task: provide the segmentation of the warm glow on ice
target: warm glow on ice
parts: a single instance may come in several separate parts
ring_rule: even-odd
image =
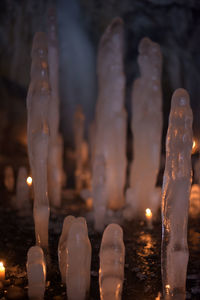
[[[196,153],[198,150],[198,144],[196,140],[194,139],[193,138],[192,150],[192,154]]]
[[[194,149],[196,145],[196,143],[194,139],[193,142],[192,149]]]
[[[32,184],[32,177],[29,176],[26,181],[29,186],[33,185]]]

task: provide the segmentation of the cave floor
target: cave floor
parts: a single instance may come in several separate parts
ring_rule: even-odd
[[[126,255],[125,262],[125,274],[122,299],[127,300],[137,299],[138,300],[155,300],[162,288],[160,255],[161,249],[161,223],[160,219],[154,225],[152,230],[149,230],[143,222],[124,222],[122,225],[124,232],[124,239]],[[35,244],[34,227],[32,214],[25,217],[18,216],[17,212],[12,209],[10,201],[13,196],[4,191],[1,192],[0,219],[1,236],[0,241],[0,260],[5,261],[6,273],[6,281],[3,288],[0,288],[0,299],[7,299],[7,290],[11,284],[21,287],[25,293],[23,299],[27,299],[27,286],[26,263],[27,252],[29,248]],[[65,286],[62,285],[58,266],[57,251],[58,241],[62,228],[62,224],[65,217],[70,214],[77,216],[86,216],[88,225],[89,235],[92,247],[91,282],[90,294],[89,299],[99,300],[99,295],[98,276],[100,243],[102,235],[94,231],[91,213],[87,211],[85,204],[80,198],[75,199],[63,199],[63,208],[58,210],[52,209],[50,218],[49,229],[49,249],[50,262],[47,269],[47,286],[45,294],[45,299],[66,299],[66,295]],[[200,299],[200,219],[196,220],[189,220],[188,235],[188,239],[190,255],[188,267],[187,280],[187,299],[191,299],[195,300]]]

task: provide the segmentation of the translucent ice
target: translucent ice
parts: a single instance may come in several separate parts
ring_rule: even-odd
[[[51,88],[51,95],[49,105],[49,129],[50,133],[49,140],[48,168],[48,188],[50,203],[54,206],[61,207],[61,190],[62,186],[63,164],[63,158],[62,160],[63,148],[62,139],[58,132],[60,115],[59,117],[59,107],[60,103],[59,98],[59,74],[58,51],[57,31],[56,16],[56,12],[52,7],[48,12],[48,53],[49,75],[49,80]]]
[[[49,213],[49,208],[47,188],[47,168],[48,146],[48,132],[42,131],[34,136],[32,144],[32,172],[34,191],[34,212],[35,232],[37,244],[38,245],[44,248],[48,248],[48,235]]]
[[[94,215],[94,222],[95,230],[99,231],[103,231],[105,223],[106,207],[106,190],[105,192],[106,184],[106,169],[105,160],[103,155],[98,155],[100,156],[95,156],[95,158],[93,164],[93,168],[92,173],[93,171],[92,190],[93,199]]]
[[[62,186],[63,182],[63,143],[62,136],[58,133],[54,142],[52,140],[49,144],[48,159],[48,188],[50,203],[55,207],[60,207],[62,202],[61,195]]]
[[[14,171],[12,167],[13,166],[6,166],[4,170],[4,184],[7,190],[11,192],[13,191],[15,183],[14,175]]]
[[[18,209],[19,213],[23,215],[25,213],[29,211],[30,211],[30,192],[29,187],[26,182],[28,174],[27,173],[27,169],[24,167],[20,167],[18,173],[16,187],[16,208]]]
[[[69,229],[71,225],[75,219],[75,217],[70,215],[71,216],[68,216],[64,219],[62,231],[59,241],[58,248],[58,254],[59,268],[61,273],[62,281],[65,285],[66,281],[66,277],[67,259],[67,241]]]
[[[99,90],[96,109],[95,142],[95,148],[94,161],[96,156],[104,156],[106,167],[106,201],[107,207],[113,210],[117,210],[123,207],[124,203],[124,189],[126,173],[126,114],[124,106],[124,95],[125,79],[123,67],[123,23],[120,18],[116,18],[108,27],[102,37],[99,45],[97,66],[98,82],[98,86]],[[97,176],[94,173],[93,176]]]
[[[54,142],[57,137],[59,124],[59,103],[60,105],[59,96],[59,72],[58,51],[57,30],[56,13],[55,11],[52,7],[48,12],[48,53],[49,75],[49,80],[51,88],[51,96],[49,104],[49,118],[50,122],[49,126],[50,130],[50,141],[52,138]]]
[[[87,225],[84,218],[77,218],[71,225],[69,229],[67,241],[67,265],[66,276],[67,296],[69,300],[84,300],[89,292],[90,284],[90,277],[91,255],[91,245],[89,240],[88,235]]]
[[[34,134],[39,133],[44,127],[44,123],[47,128],[48,126],[48,107],[50,100],[50,89],[48,73],[47,47],[47,42],[46,33],[39,32],[35,34],[33,41],[31,57],[32,57],[31,72],[31,79],[28,91],[27,100],[28,122],[28,133],[27,131],[28,139],[28,147],[30,164],[32,169],[32,141]]]
[[[100,263],[99,276],[100,296],[101,300],[120,300],[122,292],[124,276],[125,247],[123,241],[123,232],[120,226],[115,224],[108,225],[103,234],[100,251]]]
[[[162,196],[162,255],[161,253],[162,270],[163,292],[167,299],[176,299],[181,300],[185,299],[185,287],[188,257],[187,230],[189,201],[191,182],[191,162],[192,140],[192,112],[190,106],[189,96],[186,90],[182,89],[177,89],[174,93],[172,97],[171,109],[169,119],[169,123],[166,142],[166,163],[163,181]]]
[[[28,287],[28,293],[29,299],[37,300],[41,300],[44,299],[45,288],[46,282],[46,264],[44,258],[43,250],[38,246],[34,246],[29,249],[27,256],[27,265]]]
[[[155,188],[159,169],[161,148],[162,126],[162,98],[161,83],[162,61],[162,57],[159,44],[153,42],[148,38],[144,37],[141,41],[138,48],[139,53],[138,62],[140,70],[140,77],[134,81],[132,92],[132,116],[131,127],[133,135],[133,154],[134,158],[130,170],[130,189],[127,190],[126,197],[126,201],[129,206],[125,212],[125,216],[133,217],[136,216],[145,217],[145,212],[146,208],[150,208],[153,214],[155,213],[160,205],[160,192]]]
[[[48,146],[49,135],[48,122],[48,107],[50,99],[50,89],[48,73],[47,46],[47,39],[45,33],[36,33],[34,37],[32,49],[31,81],[29,87],[27,98],[28,122],[28,130],[27,134],[28,138],[28,151],[33,180],[34,196],[34,216],[36,240],[38,245],[47,248],[48,246],[48,232],[49,212],[49,208],[47,182],[47,168]]]

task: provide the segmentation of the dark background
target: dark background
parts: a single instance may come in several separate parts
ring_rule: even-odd
[[[96,59],[99,40],[105,29],[114,17],[119,16],[123,18],[125,35],[124,54],[124,68],[126,76],[126,106],[130,117],[130,94],[133,81],[138,75],[137,56],[138,43],[142,37],[147,36],[161,45],[163,56],[163,75],[162,79],[163,91],[163,111],[164,121],[163,152],[172,92],[177,88],[182,87],[189,91],[191,98],[191,104],[194,115],[194,136],[199,138],[200,126],[199,109],[200,83],[200,1],[196,0],[114,0],[60,0],[54,1],[46,0],[0,0],[0,7],[0,142],[0,152],[8,154],[14,150],[24,151],[26,144],[26,97],[30,76],[30,54],[33,36],[36,31],[47,31],[47,10],[50,5],[54,5],[57,10],[57,14],[60,60],[60,88],[61,110],[61,129],[67,146],[73,145],[72,123],[74,110],[77,104],[82,104],[86,117],[86,127],[94,117],[94,111],[97,94]]]

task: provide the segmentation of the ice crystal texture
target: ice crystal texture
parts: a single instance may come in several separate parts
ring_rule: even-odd
[[[35,232],[37,244],[42,247],[48,248],[48,233],[49,211],[48,191],[47,182],[47,169],[48,147],[49,136],[48,119],[48,107],[50,100],[50,89],[48,73],[47,46],[47,42],[46,33],[39,32],[35,34],[33,42],[32,51],[31,79],[28,91],[27,99],[28,121],[28,130],[27,134],[28,138],[28,151],[33,180],[34,198],[34,212]]]
[[[123,241],[123,232],[120,226],[115,224],[108,225],[103,234],[100,251],[100,263],[99,276],[100,296],[101,300],[120,300],[122,292],[124,276],[125,247]]]
[[[69,300],[85,300],[89,292],[90,286],[90,278],[91,256],[91,245],[88,236],[88,232],[87,225],[85,219],[80,217],[75,220],[71,225],[68,232],[67,245],[67,259],[66,278],[67,296]]]
[[[121,18],[116,18],[108,27],[102,37],[99,45],[97,66],[98,84],[99,91],[97,101],[95,125],[95,152],[94,156],[104,156],[106,168],[106,201],[107,207],[113,210],[117,210],[123,207],[124,203],[124,189],[126,173],[126,112],[124,106],[124,95],[125,79],[123,67],[123,24]],[[93,176],[97,176],[94,173]]]
[[[36,299],[40,300],[44,299],[45,288],[46,282],[46,264],[44,258],[43,250],[38,246],[33,246],[28,250],[27,259],[27,265],[28,287],[28,293],[29,299]]]
[[[160,47],[157,43],[152,42],[150,39],[145,37],[141,41],[138,48],[139,52],[138,62],[140,70],[140,77],[134,81],[132,92],[132,116],[131,127],[133,135],[133,160],[130,171],[130,187],[126,193],[126,201],[129,206],[125,212],[125,217],[130,219],[136,216],[140,216],[140,218],[145,218],[145,212],[146,208],[150,208],[153,214],[156,212],[161,202],[160,200],[161,192],[156,186],[157,177],[159,169],[161,148],[162,126],[162,98],[161,85],[162,57]]]
[[[163,292],[167,299],[176,299],[181,300],[185,299],[185,288],[188,257],[187,231],[189,202],[191,182],[191,162],[192,140],[192,122],[193,118],[191,109],[189,96],[186,90],[182,89],[177,89],[172,96],[171,109],[169,119],[169,123],[166,141],[166,161],[162,191],[162,252],[161,256],[162,266],[162,270]]]

